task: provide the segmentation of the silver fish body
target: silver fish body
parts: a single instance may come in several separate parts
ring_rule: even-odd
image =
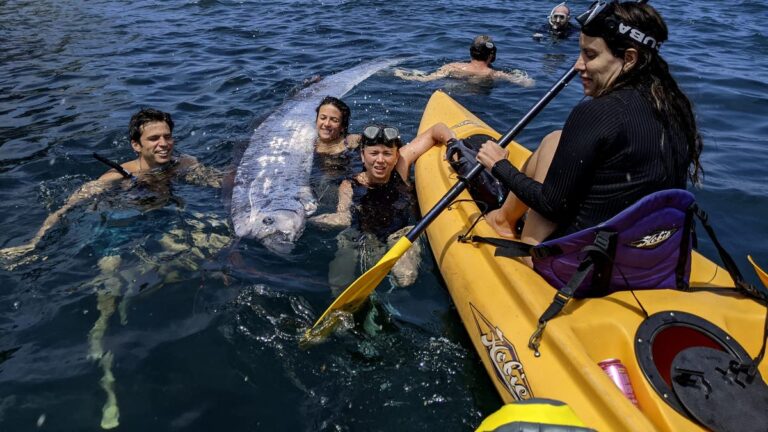
[[[248,146],[237,169],[232,194],[231,215],[236,236],[256,239],[273,252],[284,255],[292,252],[296,241],[303,232],[307,216],[313,214],[318,207],[310,186],[310,177],[314,153],[315,127],[315,109],[322,98],[326,96],[341,97],[358,84],[376,72],[399,62],[395,59],[369,62],[326,77],[304,89],[283,104],[255,129]]]

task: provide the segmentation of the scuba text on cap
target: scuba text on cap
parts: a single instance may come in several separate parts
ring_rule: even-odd
[[[625,23],[618,18],[615,14],[615,0],[608,1],[600,0],[593,3],[592,7],[588,11],[576,18],[581,26],[581,30],[585,35],[593,37],[601,37],[605,39],[611,39],[617,36],[634,41],[657,51],[659,50],[662,43],[652,36],[641,30]]]

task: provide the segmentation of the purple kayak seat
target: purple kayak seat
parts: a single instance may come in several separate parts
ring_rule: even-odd
[[[549,284],[558,289],[563,288],[573,277],[581,263],[592,253],[595,266],[591,274],[584,277],[573,293],[573,298],[600,297],[617,291],[668,288],[686,289],[689,283],[692,228],[692,206],[695,201],[692,193],[681,189],[669,189],[648,195],[610,219],[596,226],[562,237],[545,241],[531,249],[534,268]]]

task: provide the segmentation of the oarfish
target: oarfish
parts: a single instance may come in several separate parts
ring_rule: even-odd
[[[273,112],[267,119],[256,128],[238,166],[232,191],[231,214],[236,236],[241,237],[255,238],[271,251],[281,254],[289,254],[304,230],[306,217],[315,212],[317,204],[310,187],[310,175],[314,151],[316,107],[324,96],[341,97],[355,86],[376,72],[397,63],[397,58],[365,63],[329,76],[303,89]]]

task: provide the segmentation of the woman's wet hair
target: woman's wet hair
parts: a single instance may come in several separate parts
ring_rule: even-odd
[[[345,138],[348,134],[349,124],[351,115],[351,111],[348,105],[338,98],[331,96],[326,96],[320,103],[316,108],[316,120],[319,115],[319,111],[322,106],[327,105],[331,105],[337,108],[341,113],[340,125],[341,129],[341,136]]]
[[[692,162],[689,171],[689,177],[694,184],[700,184],[703,172],[700,162],[700,155],[703,145],[696,123],[691,102],[670,74],[668,65],[659,53],[659,46],[668,39],[668,28],[659,13],[652,6],[632,2],[622,3],[617,2],[607,6],[613,10],[606,10],[626,27],[632,27],[645,37],[628,37],[617,31],[600,34],[615,57],[623,58],[627,49],[634,48],[637,52],[637,61],[629,71],[623,73],[607,88],[603,90],[602,94],[623,86],[633,86],[641,90],[642,94],[651,102],[658,118],[665,125],[677,125],[684,134],[688,143],[688,156]],[[650,44],[650,37],[655,43]]]
[[[497,49],[495,44],[492,40],[490,36],[484,35],[480,35],[475,38],[470,48],[470,57],[475,60],[485,61],[490,59],[491,64],[494,60],[495,61]]]
[[[143,108],[132,116],[129,123],[129,140],[139,143],[144,126],[148,123],[157,122],[165,122],[168,126],[171,133],[173,132],[174,127],[174,123],[171,117],[171,114],[151,108]]]

